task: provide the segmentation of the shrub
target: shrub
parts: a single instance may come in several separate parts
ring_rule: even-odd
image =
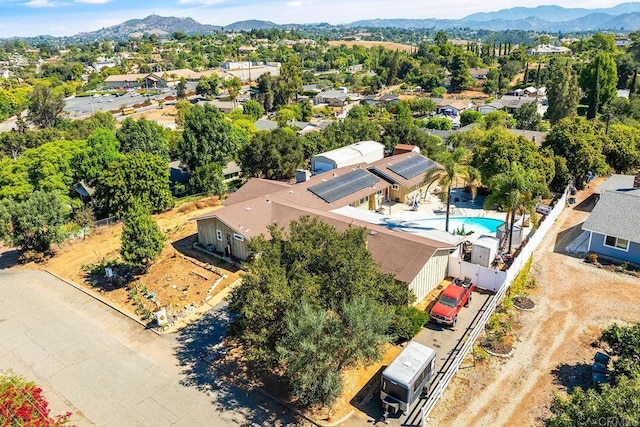
[[[395,309],[394,321],[391,323],[390,330],[390,334],[396,337],[397,341],[406,341],[413,338],[429,320],[428,314],[412,306],[400,306]]]
[[[598,255],[592,252],[588,254],[586,258],[586,262],[593,264],[596,264],[598,261]]]

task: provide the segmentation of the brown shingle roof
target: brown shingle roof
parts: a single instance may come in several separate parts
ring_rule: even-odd
[[[223,205],[228,206],[258,197],[263,196],[268,196],[268,195],[291,187],[291,185],[283,182],[256,178],[251,178],[250,180],[223,201]]]
[[[311,186],[351,171],[355,168],[351,166],[314,176],[308,181],[294,185],[261,179],[252,179],[224,202],[225,207],[193,219],[200,220],[216,218],[247,238],[255,237],[261,234],[269,237],[268,225],[275,223],[286,230],[292,220],[296,220],[305,215],[320,218],[340,231],[352,226],[368,228],[367,243],[369,249],[383,271],[394,274],[397,280],[408,283],[412,281],[437,250],[453,248],[451,244],[427,238],[389,229],[385,227],[341,215],[330,210],[345,206],[363,197],[374,193],[388,185],[383,179],[378,183],[331,203],[326,202],[307,189]],[[417,153],[388,157],[392,161],[399,162]],[[420,176],[409,181],[422,181]]]

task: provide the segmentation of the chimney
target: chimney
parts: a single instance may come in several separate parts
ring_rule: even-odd
[[[640,188],[640,169],[636,175],[635,174],[633,186],[635,188]]]

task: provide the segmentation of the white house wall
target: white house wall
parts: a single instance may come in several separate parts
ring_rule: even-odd
[[[416,302],[418,302],[422,299],[442,281],[447,275],[447,269],[449,261],[449,249],[442,249],[435,252],[428,262],[427,262],[409,285],[410,288],[414,293],[416,297]]]

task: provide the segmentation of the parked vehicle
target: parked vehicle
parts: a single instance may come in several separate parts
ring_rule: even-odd
[[[430,315],[430,319],[434,322],[451,326],[456,326],[458,315],[463,306],[467,306],[472,299],[472,294],[475,289],[475,285],[469,277],[465,277],[464,279],[456,278],[452,282],[441,294],[431,310]]]
[[[402,351],[382,373],[382,379],[380,397],[385,414],[385,418],[388,413],[406,413],[411,406],[419,399],[424,389],[430,385],[435,375],[436,350],[411,340]]]

